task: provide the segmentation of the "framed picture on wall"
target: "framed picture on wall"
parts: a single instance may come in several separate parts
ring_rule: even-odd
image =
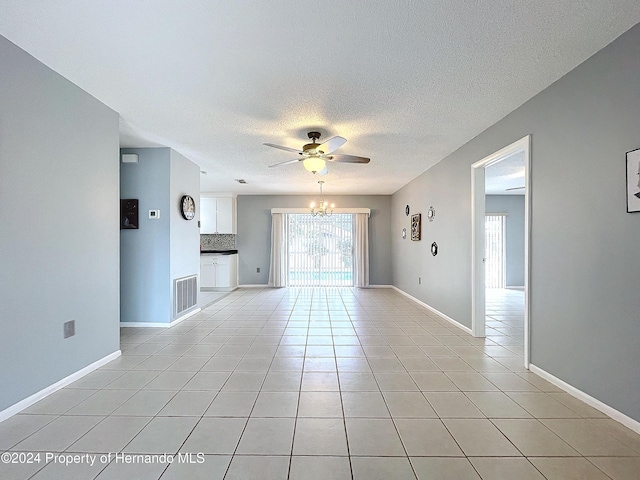
[[[121,199],[121,218],[120,229],[138,229],[139,222],[138,221],[138,199]]]
[[[626,153],[626,181],[627,203],[627,212],[629,213],[640,212],[640,148]]]
[[[421,240],[421,214],[415,214],[411,216],[411,241],[417,241]]]

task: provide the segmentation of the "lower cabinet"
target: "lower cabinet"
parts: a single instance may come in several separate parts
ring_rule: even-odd
[[[200,286],[201,290],[231,290],[237,287],[237,254],[231,255],[201,255],[201,263]]]

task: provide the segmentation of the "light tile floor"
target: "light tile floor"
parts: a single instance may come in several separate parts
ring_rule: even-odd
[[[522,368],[522,323],[518,324],[518,293],[504,292],[487,302],[487,339],[475,339],[394,291],[385,289],[239,289],[171,329],[122,329],[122,356],[0,424],[0,449],[32,463],[0,463],[0,479],[38,479],[314,479],[637,479],[640,471],[640,436]]]

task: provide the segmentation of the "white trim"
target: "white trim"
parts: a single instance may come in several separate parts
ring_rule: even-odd
[[[120,327],[123,328],[133,327],[140,328],[140,327],[145,328],[170,328],[176,325],[186,319],[196,314],[201,312],[201,308],[197,308],[169,323],[155,322],[120,322]]]
[[[34,404],[40,400],[57,391],[106,364],[117,358],[121,355],[121,351],[118,350],[96,361],[72,374],[49,386],[24,399],[0,412],[0,422],[5,420]]]
[[[528,369],[530,361],[530,300],[531,226],[531,135],[528,135],[471,165],[471,178],[472,246],[472,332],[475,337],[485,337],[485,322],[484,259],[484,225],[485,205],[485,168],[499,162],[507,156],[520,151],[524,152],[525,176],[525,227],[524,250],[525,258],[524,287],[525,294],[524,323],[524,366]]]
[[[471,184],[471,228],[472,236],[471,240],[472,254],[471,258],[472,278],[472,290],[471,294],[472,308],[472,336],[477,337],[485,337],[485,262],[485,229],[486,215],[485,170],[484,166],[473,164],[471,170],[472,179]]]
[[[415,302],[421,305],[440,316],[457,327],[469,334],[472,334],[472,330],[467,327],[443,313],[439,311],[431,306],[423,302],[393,285],[392,288],[401,294],[409,298]]]
[[[524,290],[525,288],[525,286],[523,285],[508,285],[504,287],[506,288],[504,289],[511,289],[520,290]]]
[[[201,312],[201,308],[199,307],[195,309],[178,318],[169,324],[169,327],[172,327],[192,316],[196,314]]]
[[[200,292],[207,293],[229,293],[233,291],[239,287],[237,285],[233,287],[202,287],[200,288]]]
[[[639,422],[582,391],[534,365],[530,363],[529,367],[530,371],[534,373],[558,387],[580,400],[598,410],[639,434],[640,434],[640,422]]]
[[[239,285],[238,288],[304,288],[302,287],[273,287],[266,284],[245,284],[243,285]],[[391,289],[396,288],[392,285],[369,285],[364,287],[357,287],[353,286],[350,288],[361,288],[368,289],[366,288],[377,289]]]
[[[237,198],[238,194],[231,192],[200,192],[200,197],[203,198]]]
[[[271,211],[272,214],[305,214],[310,213],[310,208],[272,208]],[[332,213],[340,214],[338,213],[349,214],[364,213],[370,216],[370,208],[344,208],[334,208]]]

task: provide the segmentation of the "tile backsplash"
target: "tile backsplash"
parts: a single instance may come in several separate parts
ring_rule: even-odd
[[[200,240],[201,250],[211,250],[234,249],[236,248],[236,234],[200,234]]]

